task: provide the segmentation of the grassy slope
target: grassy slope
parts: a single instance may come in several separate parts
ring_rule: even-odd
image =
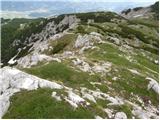
[[[131,97],[130,94],[133,93],[137,94],[142,97],[143,96],[147,96],[151,99],[154,104],[158,105],[158,95],[156,94],[152,91],[147,91],[147,89],[148,81],[144,79],[146,78],[135,74],[133,74],[127,70],[128,68],[131,69],[135,69],[141,72],[142,73],[148,70],[134,63],[129,62],[126,58],[119,56],[120,52],[117,48],[113,46],[108,44],[104,44],[99,46],[100,48],[100,50],[96,51],[88,51],[88,53],[87,54],[89,59],[98,61],[100,60],[109,61],[113,63],[116,67],[118,70],[118,72],[111,75],[112,77],[120,75],[120,80],[114,81],[116,82],[111,81],[112,83],[112,88],[115,88],[117,94],[119,91],[122,91],[122,95],[121,92],[120,92],[120,96],[127,97]],[[142,65],[149,67],[149,68],[158,72],[158,66],[153,63],[145,58],[145,59],[141,56],[136,56],[137,61]],[[103,51],[106,51],[104,54]],[[123,55],[122,52],[121,55]],[[151,72],[149,71],[148,71],[149,73]],[[158,80],[157,76],[156,77]]]
[[[91,111],[81,107],[75,110],[67,103],[62,101],[59,102],[55,100],[55,99],[51,97],[52,90],[48,89],[39,89],[35,91],[25,91],[18,93],[11,98],[11,102],[13,102],[10,107],[8,112],[3,117],[3,118],[8,119],[12,118],[12,119],[16,118],[17,119],[39,119],[50,119],[48,118],[57,119],[66,119],[71,118],[75,119],[75,118],[79,119],[86,118],[94,118],[94,115]]]
[[[89,74],[70,67],[67,63],[63,63],[51,62],[47,64],[33,67],[25,70],[26,72],[51,81],[54,80],[58,82],[62,83],[67,86],[79,89],[79,87],[86,87],[90,89],[94,89],[98,88],[102,91],[106,93],[109,91],[113,95],[121,96],[140,105],[141,103],[132,96],[131,93],[138,95],[141,99],[150,99],[152,103],[156,106],[158,106],[158,95],[152,91],[147,90],[148,81],[144,78],[148,76],[158,80],[158,74],[154,72],[158,72],[158,65],[155,64],[154,61],[149,60],[147,56],[143,57],[141,53],[143,51],[140,49],[136,49],[133,51],[139,55],[131,55],[138,63],[131,62],[124,57],[129,54],[120,51],[116,45],[106,43],[104,44],[96,45],[101,49],[97,50],[90,50],[86,51],[84,55],[88,58],[88,61],[100,61],[100,60],[112,62],[113,63],[113,67],[117,69],[118,71],[113,70],[109,73],[102,77],[98,75],[89,75]],[[91,109],[88,110],[80,107],[79,109],[75,111],[67,104],[63,102],[59,103],[50,97],[52,91],[43,89],[36,91],[24,91],[23,93],[19,93],[12,97],[12,103],[8,113],[3,118],[46,118],[47,115],[49,119],[50,118],[92,118],[96,114],[103,116],[107,116],[100,110],[106,107],[111,108],[118,112],[119,111],[123,111],[127,114],[128,118],[131,118],[131,107],[127,105],[119,106],[107,106],[108,101],[98,100],[97,101],[98,104],[91,103]],[[72,30],[72,32],[84,34],[87,34],[94,31],[100,33],[104,35],[104,37],[110,34],[116,33],[123,38],[128,37],[128,33],[125,33],[122,29],[124,26],[111,22],[107,18],[108,22],[102,23],[99,21],[93,25],[93,24],[89,25],[89,26],[83,23],[87,21],[85,16],[82,23],[80,29]],[[64,42],[56,41],[55,43],[51,43],[51,46],[55,48],[52,52],[46,54],[51,54],[60,53],[65,50],[72,49],[72,43],[77,36],[71,35],[59,39]],[[141,21],[137,23],[143,25],[144,25],[148,33],[153,31],[149,31],[150,27],[156,30],[158,26],[152,26],[154,25],[146,21],[146,22]],[[144,40],[149,40],[144,38],[145,33],[141,34],[144,30],[142,29],[136,33],[130,29],[134,35],[136,35]],[[134,74],[127,70],[128,68],[136,70],[145,75],[143,76]],[[158,59],[158,55],[151,52],[148,56],[155,59]],[[90,82],[101,82],[103,85],[91,85]],[[112,79],[115,75],[119,78],[117,81],[113,81]],[[25,101],[22,105],[17,107],[18,103],[22,103],[22,101]],[[63,110],[59,112],[53,115],[54,111]],[[126,26],[129,28],[129,25],[133,25],[136,23],[130,23]],[[33,99],[26,101],[25,100],[29,97]],[[47,97],[48,101],[49,102],[45,102]],[[80,17],[84,14],[80,14],[79,17]],[[103,84],[105,80],[107,83]],[[94,17],[92,15],[88,17]],[[113,90],[108,89],[109,87]],[[34,102],[37,101],[37,103]]]
[[[58,53],[60,53],[68,49],[71,49],[73,46],[74,42],[77,37],[77,35],[75,34],[68,34],[64,35],[64,36],[60,38],[50,42],[49,45],[49,46],[53,48],[51,51],[46,50],[46,51],[43,52],[48,55],[52,55]]]
[[[93,88],[91,84],[90,85],[89,81],[98,81],[100,78],[98,76],[94,75],[91,76],[87,73],[80,71],[76,71],[72,68],[71,68],[64,64],[62,63],[52,62],[46,65],[43,65],[39,67],[34,67],[30,69],[26,69],[25,71],[29,73],[40,77],[45,79],[52,80],[50,81],[55,80],[61,82],[68,86],[76,88],[84,86],[88,87]]]

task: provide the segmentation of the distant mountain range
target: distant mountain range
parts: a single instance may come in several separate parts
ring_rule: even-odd
[[[110,11],[119,12],[125,9],[137,7],[142,6],[147,6],[153,3],[149,2],[140,2],[136,3],[128,2],[90,2],[68,2],[63,1],[59,2],[55,1],[44,1],[46,2],[40,1],[39,2],[33,1],[22,2],[18,1],[3,1],[1,2],[2,6],[1,17],[6,18],[30,18],[47,17],[52,16],[69,13],[87,12],[103,11]]]

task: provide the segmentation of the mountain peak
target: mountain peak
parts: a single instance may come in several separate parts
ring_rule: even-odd
[[[132,9],[128,9],[121,12],[121,15],[124,17],[128,19],[141,18],[147,18],[158,19],[159,17],[158,18],[159,12],[159,2],[156,2],[155,4],[148,7],[137,7]]]

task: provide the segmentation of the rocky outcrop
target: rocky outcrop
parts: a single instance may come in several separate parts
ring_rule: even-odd
[[[123,112],[117,112],[115,115],[115,119],[127,119],[127,115]]]
[[[62,89],[63,87],[63,86],[58,84],[54,82],[52,82],[36,77],[32,75],[30,75],[21,71],[17,69],[8,67],[3,67],[5,68],[0,69],[0,118],[6,113],[9,107],[10,103],[9,99],[10,99],[11,96],[17,92],[20,92],[22,90],[35,90],[39,88],[45,88],[58,89]]]
[[[52,89],[50,96],[51,97],[58,102],[63,102],[67,103],[73,107],[73,110],[77,110],[80,107],[89,110],[94,104],[96,109],[98,107],[101,112],[105,112],[107,115],[102,116],[94,112],[95,113],[94,117],[97,119],[105,118],[118,119],[127,119],[127,117],[146,119],[153,118],[158,118],[157,99],[153,100],[159,93],[159,85],[156,76],[158,72],[156,68],[159,63],[158,59],[158,55],[153,55],[152,53],[148,53],[146,50],[138,49],[141,45],[136,35],[125,37],[120,33],[123,32],[122,27],[116,21],[100,23],[99,22],[94,26],[94,20],[91,25],[77,24],[80,21],[73,15],[64,15],[64,18],[57,22],[51,21],[44,27],[40,33],[33,34],[27,39],[29,43],[26,42],[24,48],[19,48],[18,52],[8,63],[13,65],[17,63],[16,68],[29,68],[29,71],[33,66],[37,70],[46,65],[50,66],[50,61],[58,61],[53,63],[53,69],[61,70],[61,67],[66,66],[62,74],[61,72],[54,73],[51,77],[53,71],[49,71],[49,76],[47,71],[40,72],[41,74],[45,74],[46,78],[50,79],[57,78],[57,80],[60,84],[43,79],[34,76],[21,71],[15,68],[7,67],[0,69],[0,118],[4,115],[10,105],[10,97],[21,90],[36,90],[39,88],[48,88]],[[76,26],[80,26],[80,25],[84,27],[86,34],[78,33]],[[19,44],[18,40],[14,42],[14,47]],[[125,108],[128,108],[130,116],[126,113]],[[81,79],[77,82],[77,77],[81,77],[82,74],[82,81]],[[134,25],[126,25],[129,27],[137,27]],[[94,27],[96,32],[91,32],[93,27]],[[75,84],[71,83],[73,78],[75,80]],[[27,51],[27,53],[23,54],[23,50]],[[127,15],[134,15],[135,14],[127,13]],[[19,52],[23,57],[18,56]],[[70,75],[76,72],[75,76]],[[56,48],[58,52],[53,52]],[[127,89],[132,86],[134,88]],[[72,28],[67,30],[66,28]],[[66,87],[65,85],[71,85]],[[146,94],[142,94],[146,91]],[[143,8],[136,11],[142,10]],[[54,65],[59,64],[54,67]],[[84,83],[83,80],[86,80]],[[53,90],[58,89],[60,90]]]
[[[32,53],[34,54],[31,54],[19,59],[20,60],[17,60],[18,65],[17,66],[25,68],[29,68],[30,67],[38,64],[38,62],[46,61],[50,61],[55,60],[53,58],[44,54]]]
[[[90,63],[88,63],[82,59],[76,58],[72,60],[73,64],[81,70],[85,72],[88,72],[92,74],[97,73],[102,73],[100,74],[105,75],[105,73],[110,72],[108,71],[112,71],[111,70],[112,63],[108,62],[103,62],[99,61],[98,63],[92,63],[94,64],[92,66],[88,64]]]
[[[79,50],[80,48],[79,53],[82,54],[84,50],[91,49],[95,48],[94,47],[94,44],[97,43],[104,43],[106,42],[102,40],[102,35],[98,33],[94,32],[92,32],[88,35],[86,34],[82,36],[83,35],[80,35],[78,36],[74,46],[75,48],[79,48]]]
[[[67,91],[68,93],[68,97],[65,97],[65,99],[70,105],[71,103],[71,107],[72,106],[75,108],[77,108],[79,104],[82,105],[88,105],[90,104],[83,99],[83,98],[76,94],[71,91]]]
[[[151,12],[151,8],[147,7],[145,8],[138,9],[136,10],[132,9],[128,9],[124,11],[122,11],[121,15],[126,18],[128,19],[139,18],[147,18],[152,17],[153,14]]]
[[[159,94],[159,85],[157,81],[151,78],[147,77],[146,80],[149,80],[148,89],[148,90],[152,89],[153,90],[158,94]]]
[[[146,7],[135,7],[137,8],[123,10],[120,15],[128,19],[141,18],[145,18],[146,19],[147,18],[158,19],[159,13],[158,12],[159,8],[158,10],[159,4],[159,2],[156,2],[156,3],[150,6]]]
[[[24,57],[19,56],[18,58],[16,58],[17,56],[12,59],[10,59],[9,64],[14,64],[16,62],[18,63],[18,65],[22,66],[22,67],[28,67],[28,64],[31,63],[29,62],[30,59],[29,58],[31,54],[33,55],[31,56],[33,59],[41,59],[41,58],[39,58],[39,56],[35,56],[35,54],[39,54],[44,52],[44,50],[48,50],[53,48],[49,48],[49,41],[52,41],[61,37],[64,35],[65,31],[66,30],[70,28],[74,28],[78,22],[81,21],[80,20],[76,18],[76,16],[75,15],[66,15],[66,16],[64,16],[64,18],[58,24],[57,23],[55,23],[55,21],[48,22],[46,25],[42,30],[40,33],[35,33],[35,34],[33,34],[31,36],[29,36],[29,38],[28,37],[24,40],[24,43],[21,43],[22,44],[26,46],[29,47],[29,50],[26,49],[26,47],[25,47],[22,49],[22,48],[20,48],[21,50],[20,53],[23,53],[25,51],[25,53],[27,57],[24,58]],[[18,42],[18,44],[14,44],[17,43],[17,41],[20,41],[20,40],[16,40],[13,42],[14,47],[17,47],[20,43]],[[37,62],[32,62],[35,65]],[[28,61],[28,63],[26,63],[26,61]],[[29,56],[27,56],[27,53]],[[27,64],[26,66],[25,63]],[[19,59],[19,57],[21,58]],[[22,62],[25,62],[25,63]]]

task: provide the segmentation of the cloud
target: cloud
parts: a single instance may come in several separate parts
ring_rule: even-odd
[[[50,11],[47,9],[41,8],[39,9],[34,10],[30,11],[26,11],[31,14],[32,13],[46,13]]]
[[[29,14],[26,14],[25,12],[11,11],[1,11],[0,14],[0,16],[7,19],[20,18],[30,18]]]
[[[24,12],[20,11],[7,11],[9,10],[0,11],[0,16],[7,19],[10,18],[10,19],[17,18],[32,18],[30,15],[30,14],[35,13],[47,13],[50,11],[47,9],[42,8],[38,9],[29,11],[22,11]]]

